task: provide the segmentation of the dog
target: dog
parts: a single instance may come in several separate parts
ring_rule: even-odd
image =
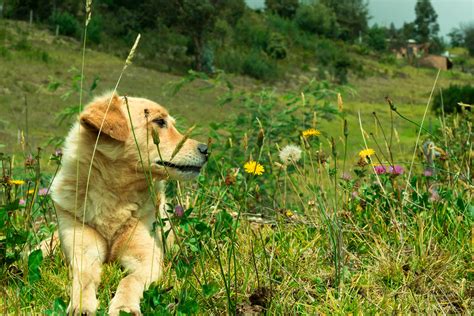
[[[120,282],[108,309],[110,316],[119,315],[120,310],[140,316],[140,300],[148,286],[162,276],[165,242],[159,228],[153,228],[158,216],[166,219],[164,184],[166,180],[189,180],[197,176],[208,158],[208,146],[179,133],[175,127],[175,121],[162,106],[144,98],[120,97],[115,93],[96,98],[84,108],[66,138],[63,152],[62,167],[51,185],[51,195],[56,208],[58,220],[58,231],[61,247],[72,270],[72,286],[68,314],[95,314],[99,304],[96,295],[101,275],[101,267],[104,262],[117,261],[129,272]],[[170,229],[170,221],[166,221],[165,231]],[[149,187],[156,187],[153,192]]]

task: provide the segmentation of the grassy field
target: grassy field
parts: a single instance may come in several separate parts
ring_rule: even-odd
[[[355,55],[366,70],[367,77],[350,76],[350,87],[322,86],[311,81],[311,72],[271,84],[263,84],[247,78],[228,76],[234,85],[232,101],[222,106],[217,103],[230,92],[222,85],[207,89],[215,80],[195,80],[172,96],[170,82],[179,82],[183,77],[134,66],[127,68],[119,87],[120,93],[147,97],[166,105],[184,128],[195,123],[199,125],[198,138],[213,137],[213,151],[206,169],[195,183],[168,184],[171,207],[182,206],[187,212],[183,215],[173,212],[171,216],[180,241],[166,255],[164,278],[145,293],[141,308],[145,315],[222,314],[469,314],[473,311],[472,225],[474,217],[472,170],[472,115],[468,113],[439,118],[429,112],[423,126],[432,134],[423,132],[418,140],[419,127],[392,113],[384,98],[389,95],[403,115],[416,123],[421,123],[438,71],[377,62],[372,57]],[[49,157],[55,147],[46,145],[51,138],[67,133],[67,123],[58,126],[56,115],[79,100],[73,78],[81,67],[81,44],[65,38],[56,38],[48,32],[29,28],[27,24],[0,20],[0,133],[2,178],[0,196],[1,288],[0,311],[5,314],[64,314],[69,298],[69,272],[59,249],[46,258],[31,249],[56,229],[54,207],[47,191],[61,157]],[[86,49],[85,78],[87,91],[97,75],[100,79],[94,94],[112,89],[123,66],[124,59]],[[105,313],[119,281],[125,274],[116,263],[105,265],[99,290],[100,316]],[[468,83],[473,77],[456,72],[441,72],[435,90],[453,83]],[[291,161],[285,160],[281,150],[290,143],[298,147]],[[250,160],[265,167],[260,176],[243,167]],[[302,132],[311,127],[317,128],[322,134],[303,137]],[[429,138],[436,145],[424,153],[421,145]],[[375,154],[359,154],[365,147],[363,137]],[[342,94],[343,107],[338,110],[337,92]],[[388,147],[384,140],[393,134],[393,145]],[[28,142],[27,146],[21,144],[22,132]],[[331,113],[333,118],[330,122],[323,118]],[[38,155],[36,146],[45,148]],[[359,111],[364,132],[359,126]],[[374,111],[381,124],[375,123]],[[348,123],[344,135],[344,118]]]

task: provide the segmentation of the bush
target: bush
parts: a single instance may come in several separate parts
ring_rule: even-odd
[[[275,79],[277,76],[277,70],[276,65],[267,59],[264,54],[256,51],[252,51],[245,59],[242,66],[242,70],[243,74],[250,76],[254,78],[262,80],[266,80]]]
[[[285,59],[287,55],[287,49],[285,37],[282,34],[278,33],[272,33],[270,36],[268,43],[265,50],[268,55],[274,59]]]
[[[269,34],[268,28],[263,21],[261,17],[253,13],[250,13],[243,16],[239,21],[236,26],[235,33],[235,40],[238,44],[243,45],[249,48],[254,49],[265,49],[268,42]]]
[[[386,28],[380,27],[376,24],[370,28],[367,33],[367,39],[366,37],[367,45],[372,49],[380,52],[386,50],[387,46],[386,42],[387,34]]]
[[[467,85],[463,86],[457,85],[451,85],[447,88],[443,89],[435,95],[433,102],[432,110],[438,114],[442,113],[442,109],[444,106],[444,113],[452,113],[461,112],[462,108],[458,103],[461,102],[468,104],[474,104],[474,86]]]
[[[92,16],[91,20],[87,28],[87,39],[91,42],[95,44],[100,44],[102,39],[102,20],[99,16],[95,15],[97,16]]]
[[[243,62],[242,57],[242,53],[233,49],[226,49],[217,54],[216,55],[216,66],[221,69],[222,69],[226,72],[231,73],[242,73]]]
[[[59,28],[59,34],[67,36],[80,37],[81,31],[81,27],[79,22],[74,16],[67,12],[55,12],[49,19],[49,23],[52,29],[54,30],[58,24]]]
[[[336,16],[334,12],[330,9],[322,4],[318,3],[311,5],[303,5],[299,7],[296,13],[295,20],[296,23],[300,29],[306,32],[319,35],[330,38],[335,38],[338,34],[338,24],[336,20]]]
[[[320,70],[324,70],[330,73],[335,81],[342,84],[347,83],[347,76],[349,68],[352,66],[352,62],[349,56],[345,51],[344,47],[338,47],[333,41],[329,40],[321,40],[317,42],[316,49],[316,54],[318,62],[321,66]]]

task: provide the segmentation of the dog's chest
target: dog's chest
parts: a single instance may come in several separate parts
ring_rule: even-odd
[[[148,200],[143,203],[136,202],[124,203],[117,203],[114,205],[94,205],[94,212],[87,212],[86,217],[86,222],[100,233],[106,240],[111,241],[114,237],[123,227],[128,225],[131,222],[136,222],[137,219],[142,221],[148,218],[153,218],[154,211],[154,207],[150,200]]]

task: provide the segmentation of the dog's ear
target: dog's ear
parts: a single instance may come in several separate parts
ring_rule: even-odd
[[[98,132],[102,124],[102,129],[101,133],[105,134],[116,140],[123,141],[127,139],[130,132],[125,115],[120,108],[121,100],[115,93],[113,96],[97,100],[90,104],[80,115],[80,123],[86,128]],[[107,107],[109,108],[107,112]]]

